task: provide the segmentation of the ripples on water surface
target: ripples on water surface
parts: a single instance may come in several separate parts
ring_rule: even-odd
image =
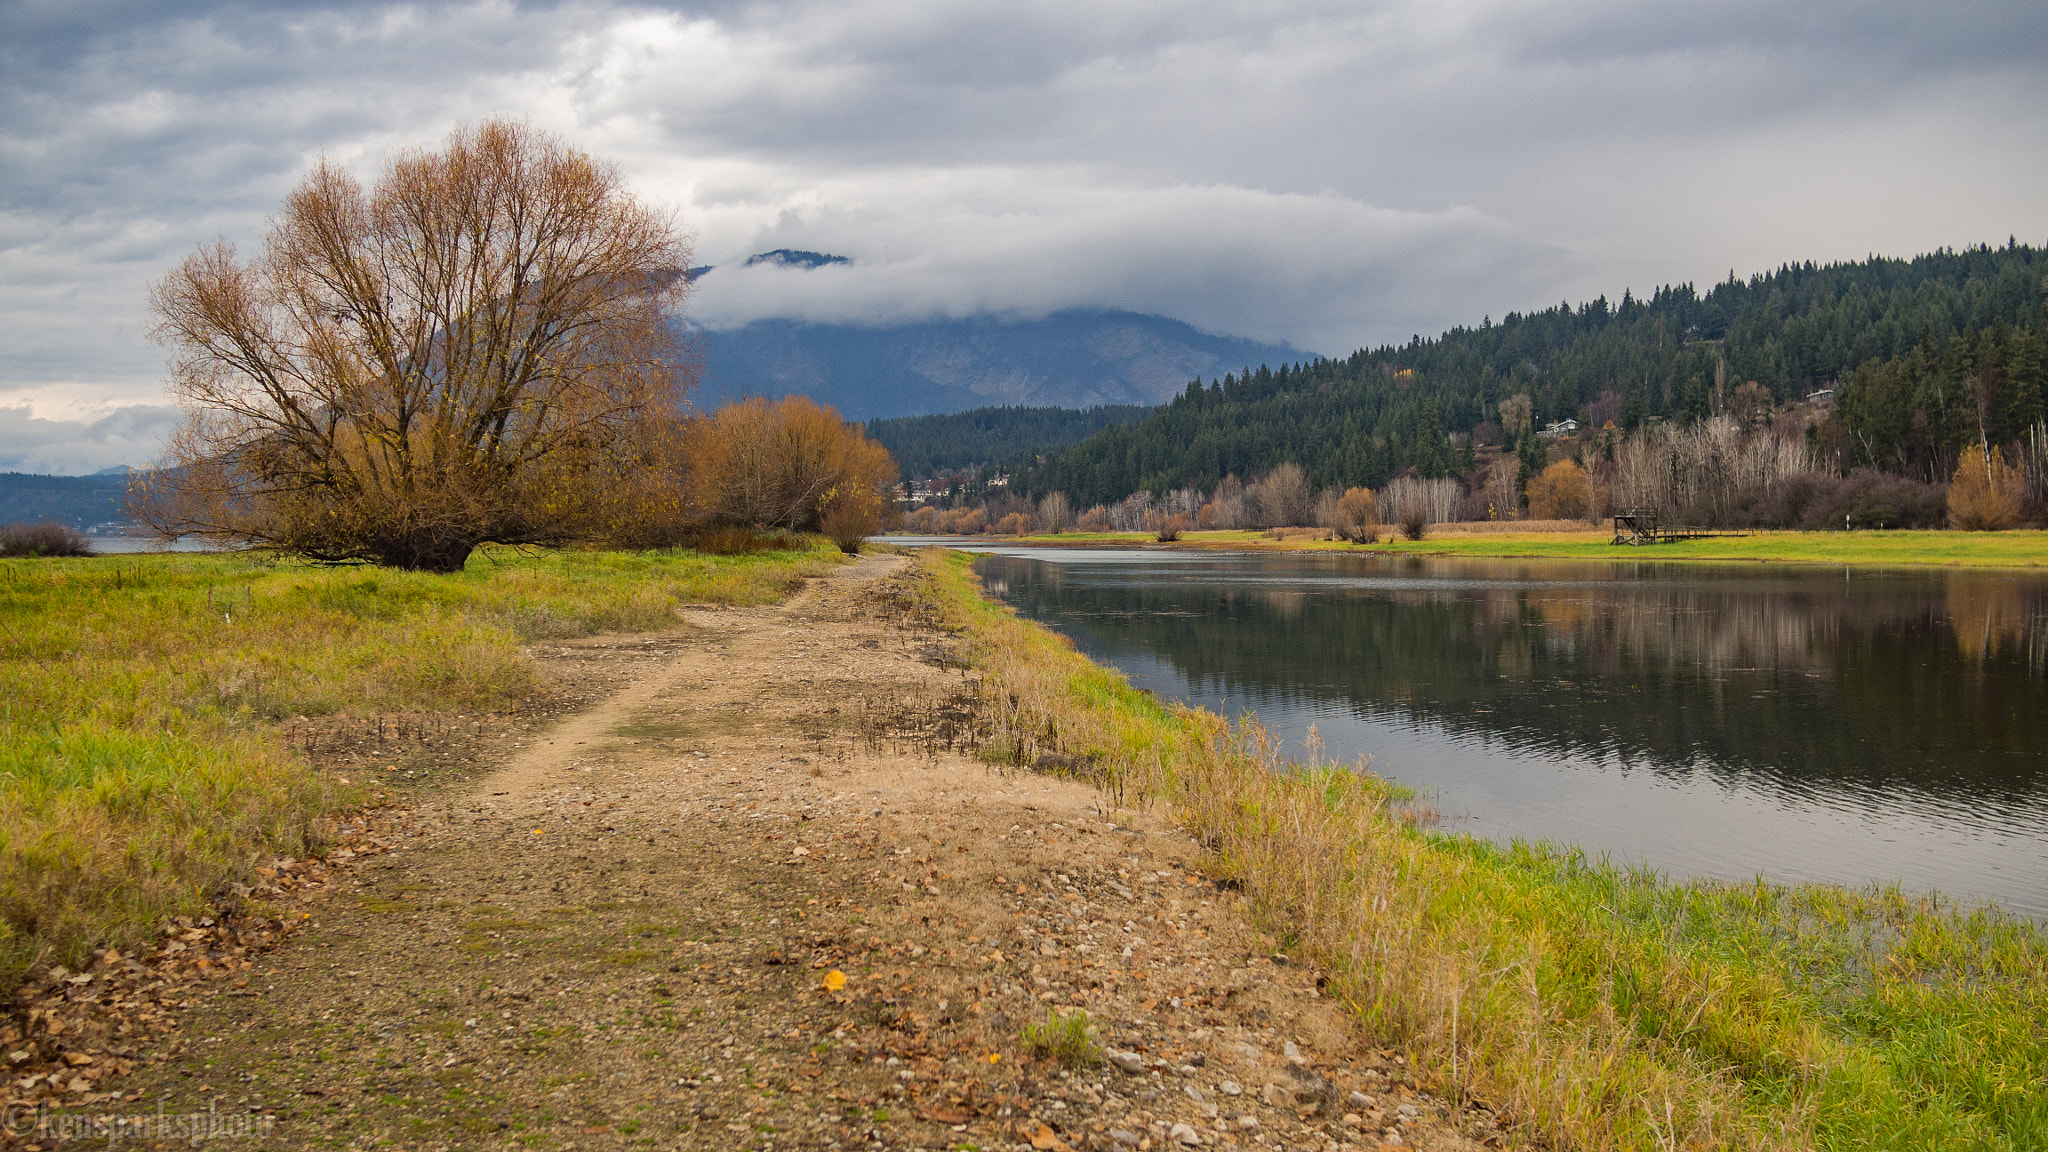
[[[1313,723],[1338,759],[1369,754],[1376,770],[1433,794],[1449,828],[1497,838],[1549,838],[1678,874],[1859,884],[1877,879],[1964,897],[1992,896],[2017,911],[2048,917],[2048,581],[2033,573],[1622,562],[1594,563],[1140,550],[1000,549],[977,562],[991,592],[1160,695],[1235,713],[1249,708],[1298,748]]]

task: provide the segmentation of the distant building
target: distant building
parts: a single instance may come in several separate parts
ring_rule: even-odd
[[[1835,395],[1835,389],[1831,387],[1816,390],[1807,394],[1805,398],[1807,402],[1827,402],[1832,401]]]
[[[1543,438],[1555,438],[1575,434],[1580,427],[1578,422],[1574,419],[1566,419],[1547,425],[1538,435]]]

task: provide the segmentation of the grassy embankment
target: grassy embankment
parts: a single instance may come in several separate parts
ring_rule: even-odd
[[[2024,568],[2048,566],[2048,531],[2029,530],[1983,533],[1936,531],[1758,532],[1747,536],[1676,542],[1640,547],[1611,546],[1611,531],[1517,533],[1510,531],[1461,533],[1453,530],[1430,535],[1420,542],[1397,539],[1373,545],[1303,539],[1274,540],[1257,531],[1187,532],[1171,547],[1334,551],[1367,554],[1656,561],[1760,561],[1868,566],[1921,565]],[[1058,535],[996,538],[1000,543],[1038,546],[1139,545],[1155,543],[1146,533],[1069,533]]]
[[[1351,768],[1283,766],[1260,731],[1233,730],[1212,714],[1167,707],[1081,656],[1063,640],[982,598],[962,554],[923,553],[939,617],[968,636],[1000,734],[997,745],[1023,763],[1049,751],[1090,761],[1106,787],[1167,802],[1212,854],[1209,866],[1240,881],[1268,923],[1330,971],[1334,988],[1374,1032],[1395,1039],[1437,1083],[1507,1109],[1548,1140],[1569,1148],[2039,1149],[2048,1146],[2048,933],[2029,922],[1887,890],[1675,882],[1607,866],[1567,848],[1497,845],[1413,828],[1383,782]]]
[[[323,569],[250,555],[192,554],[0,561],[0,980],[10,987],[27,966],[45,959],[74,964],[89,945],[126,944],[172,913],[195,911],[262,852],[302,855],[317,847],[324,819],[369,797],[363,788],[311,770],[280,741],[276,722],[290,717],[392,711],[482,711],[515,707],[530,695],[535,681],[517,646],[526,639],[660,628],[681,602],[762,603],[781,598],[802,576],[828,568],[837,552],[825,550],[711,558],[697,554],[557,553],[474,557],[460,575],[442,576],[361,569]]]

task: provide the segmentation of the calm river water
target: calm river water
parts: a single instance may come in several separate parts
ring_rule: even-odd
[[[990,591],[1157,694],[1233,713],[1250,709],[1297,748],[1313,724],[1337,759],[1368,755],[1375,770],[1433,795],[1448,828],[1496,838],[1552,839],[1673,874],[1858,884],[1884,880],[1964,898],[1993,897],[2015,911],[2048,918],[2048,580],[2037,574],[1622,562],[1499,561],[1294,554],[1001,548],[977,561]]]

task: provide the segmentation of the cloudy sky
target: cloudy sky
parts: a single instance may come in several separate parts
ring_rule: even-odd
[[[985,312],[1030,316],[1073,305],[1131,308],[1332,355],[1517,310],[1776,266],[2048,235],[2048,7],[2035,0],[1942,3],[1377,0],[1132,0],[621,3],[193,3],[168,0],[16,0],[0,6],[0,469],[78,471],[148,460],[168,418],[144,298],[148,285],[193,247],[222,235],[253,248],[279,199],[322,151],[373,178],[392,149],[437,143],[455,124],[508,112],[618,162],[643,196],[674,207],[696,235],[699,262],[716,264],[691,307],[699,323],[722,327],[769,315],[861,322]],[[779,246],[843,253],[856,263],[809,272],[737,266],[747,254]]]

